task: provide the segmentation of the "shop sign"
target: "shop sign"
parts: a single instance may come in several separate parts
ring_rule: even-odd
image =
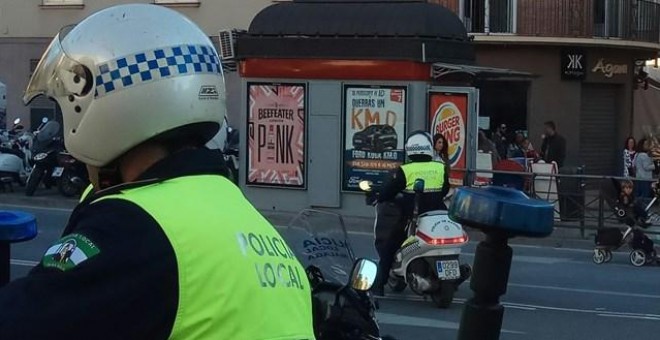
[[[561,60],[561,78],[567,80],[581,80],[585,78],[587,71],[587,61],[586,56],[584,52],[580,50],[563,50]]]
[[[607,78],[611,78],[616,75],[624,75],[628,74],[628,65],[624,63],[625,64],[617,64],[610,62],[606,58],[599,58],[594,66],[591,71],[594,73],[600,73]]]

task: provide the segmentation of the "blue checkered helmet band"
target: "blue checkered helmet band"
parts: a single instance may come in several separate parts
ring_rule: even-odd
[[[95,97],[100,97],[134,86],[166,78],[197,73],[221,73],[221,67],[217,56],[212,47],[205,45],[181,45],[146,51],[127,56],[121,57],[99,65],[96,80]]]

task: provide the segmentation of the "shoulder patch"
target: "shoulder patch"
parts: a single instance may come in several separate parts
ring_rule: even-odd
[[[42,259],[42,265],[46,268],[55,268],[64,271],[70,270],[71,269],[88,259],[93,257],[100,253],[100,249],[88,238],[80,234],[71,234],[62,238],[47,250]]]

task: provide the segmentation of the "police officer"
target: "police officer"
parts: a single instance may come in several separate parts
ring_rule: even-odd
[[[203,146],[217,131],[225,113],[224,82],[218,55],[209,38],[197,26],[177,12],[157,5],[117,5],[93,14],[75,26],[61,31],[52,41],[34,73],[24,96],[27,103],[39,94],[52,98],[62,107],[65,143],[69,152],[87,165],[96,192],[89,192],[73,212],[61,238],[47,249],[39,264],[26,276],[0,289],[0,339],[313,339],[311,296],[305,272],[277,231],[253,208],[236,186],[226,179],[222,157]]]
[[[375,233],[375,246],[380,258],[378,268],[377,278],[372,290],[375,295],[384,295],[384,286],[387,282],[392,263],[396,252],[405,239],[405,222],[412,216],[415,195],[413,188],[416,179],[423,179],[425,183],[418,213],[422,213],[433,210],[446,209],[443,200],[449,189],[448,172],[444,164],[433,160],[433,142],[429,133],[421,131],[416,131],[411,134],[406,142],[405,149],[407,155],[411,162],[402,165],[394,172],[388,182],[378,193],[378,201],[383,203],[378,205]],[[396,197],[400,193],[404,193],[401,197]]]

